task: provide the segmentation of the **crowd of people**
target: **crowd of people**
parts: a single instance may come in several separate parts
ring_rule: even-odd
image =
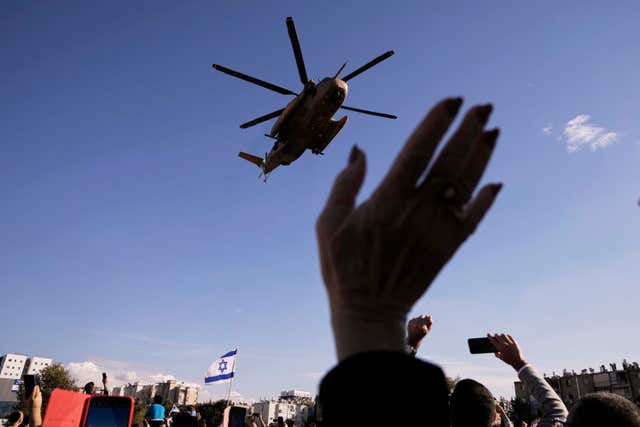
[[[457,116],[462,104],[462,98],[448,98],[435,105],[409,138],[382,181],[367,200],[356,206],[356,199],[366,174],[366,155],[357,146],[353,147],[347,165],[337,177],[316,225],[321,271],[327,292],[338,363],[322,380],[319,389],[318,424],[324,426],[374,426],[492,427],[512,425],[506,413],[484,385],[472,379],[459,380],[450,394],[442,368],[413,356],[434,322],[430,316],[421,316],[406,323],[408,314],[418,299],[425,293],[440,271],[478,226],[500,193],[502,183],[486,184],[473,196],[495,148],[499,129],[484,130],[494,107],[489,104],[472,107],[438,155],[434,155],[440,142]],[[542,413],[536,426],[607,427],[640,427],[640,411],[633,403],[616,394],[599,392],[585,396],[568,409],[551,386],[524,357],[519,345],[510,334],[488,334],[499,359],[510,366],[540,405]],[[160,401],[149,407],[146,418],[151,427],[161,426],[166,417]],[[251,427],[265,427],[264,419],[252,415],[245,422]],[[30,400],[33,414],[39,410],[37,388]],[[32,427],[41,425],[39,418],[32,417]],[[12,425],[20,425],[22,418],[17,414]],[[278,427],[284,427],[284,420],[278,420]]]

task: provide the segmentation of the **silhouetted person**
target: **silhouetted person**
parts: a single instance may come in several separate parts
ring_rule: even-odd
[[[632,402],[621,396],[612,393],[602,392],[598,392],[587,395],[578,401],[572,408],[567,421],[568,425],[572,427],[640,427],[640,409]]]
[[[488,389],[480,383],[471,379],[464,379],[457,382],[450,398],[450,405],[451,427],[491,427],[496,416],[495,399]]]

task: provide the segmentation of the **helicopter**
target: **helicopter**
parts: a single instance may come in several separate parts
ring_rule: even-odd
[[[338,77],[346,66],[346,62],[340,67],[334,76],[324,78],[318,83],[308,78],[300,44],[292,17],[286,17],[286,24],[300,79],[303,85],[302,91],[299,93],[228,68],[218,64],[212,64],[213,69],[284,95],[291,95],[295,97],[283,108],[241,124],[240,128],[245,129],[275,118],[277,119],[270,132],[264,135],[275,140],[272,149],[265,154],[264,158],[243,152],[239,152],[239,157],[252,163],[259,167],[265,182],[269,173],[279,166],[285,166],[296,160],[308,149],[314,154],[322,155],[325,149],[348,121],[347,115],[336,121],[333,116],[340,109],[396,120],[397,116],[343,105],[348,92],[348,81],[393,55],[394,51],[387,51],[343,77]]]

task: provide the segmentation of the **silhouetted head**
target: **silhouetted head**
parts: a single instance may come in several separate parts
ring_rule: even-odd
[[[95,386],[94,382],[88,382],[84,387],[84,393],[89,394],[94,394],[95,390]]]
[[[163,405],[163,399],[161,395],[155,395],[153,400],[155,404]]]
[[[494,398],[487,388],[480,383],[470,379],[463,379],[456,384],[450,399],[450,414],[452,427],[490,427],[495,418],[495,402]]]
[[[578,401],[572,408],[568,418],[568,423],[573,427],[593,427],[597,426],[618,427],[640,427],[640,410],[635,404],[621,396],[612,393],[602,392],[598,392],[587,395]]]

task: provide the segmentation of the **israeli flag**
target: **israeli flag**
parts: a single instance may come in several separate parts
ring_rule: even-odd
[[[230,381],[234,375],[235,362],[237,350],[236,349],[223,355],[212,363],[205,374],[205,384]]]

